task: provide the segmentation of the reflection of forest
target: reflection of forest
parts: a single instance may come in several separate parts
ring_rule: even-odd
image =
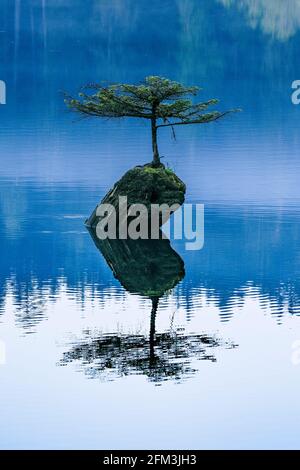
[[[143,57],[142,51],[149,50],[149,61],[154,57],[164,64],[164,74],[177,77],[180,81],[185,80],[203,85],[203,76],[218,84],[227,76],[232,76],[232,62],[227,57],[235,57],[233,51],[228,54],[232,46],[236,54],[236,37],[245,46],[240,48],[238,60],[240,70],[244,70],[247,77],[252,73],[271,73],[268,86],[272,86],[274,74],[274,66],[280,65],[280,53],[275,46],[270,52],[270,42],[265,40],[265,36],[255,38],[261,60],[257,60],[257,52],[253,49],[251,28],[258,28],[269,37],[283,41],[293,37],[300,28],[300,0],[213,0],[199,3],[199,0],[176,0],[166,3],[162,10],[158,1],[150,3],[146,0],[92,1],[88,5],[78,2],[72,9],[72,15],[64,22],[70,5],[68,0],[42,2],[34,8],[27,2],[1,0],[5,5],[2,12],[3,24],[10,24],[10,18],[14,19],[11,30],[11,37],[4,41],[0,53],[1,62],[6,63],[6,57],[14,56],[17,79],[22,68],[16,65],[24,52],[36,72],[37,60],[42,66],[38,72],[47,76],[51,74],[49,86],[56,90],[60,89],[62,83],[71,83],[73,78],[64,66],[64,54],[52,54],[53,50],[67,52],[70,70],[77,67],[76,86],[80,83],[84,83],[92,67],[94,76],[104,76],[108,80],[126,81],[128,74],[138,69],[139,77],[149,75],[149,67]],[[292,67],[298,56],[298,46],[295,40],[295,44],[290,44],[290,60],[286,61],[280,72],[288,75],[290,81],[294,79]],[[39,79],[30,84],[34,93],[32,98],[39,106],[44,87],[38,86]],[[80,32],[80,47],[74,47],[72,31]],[[224,30],[228,39],[224,44],[225,51],[221,48]],[[128,62],[128,48],[130,44],[130,72]],[[22,14],[23,26],[20,31],[19,19]],[[82,16],[86,17],[85,28],[82,28]],[[36,40],[43,46],[37,49]],[[26,52],[21,46],[26,41]],[[256,79],[256,87],[260,88],[260,84]],[[220,9],[221,4],[226,8]],[[97,47],[90,46],[97,43]],[[80,71],[77,66],[81,64]]]
[[[57,209],[60,205],[61,192],[48,194],[47,190],[38,192],[24,187],[9,185],[0,192],[0,205],[2,216],[1,237],[2,249],[0,277],[0,317],[4,310],[6,301],[10,295],[16,314],[16,322],[24,328],[32,330],[36,324],[46,318],[49,303],[56,302],[62,289],[69,293],[76,293],[74,300],[79,303],[85,302],[89,292],[103,304],[113,296],[115,287],[119,289],[119,283],[113,280],[104,259],[97,256],[92,241],[87,239],[88,233],[83,229],[81,219],[67,220],[57,216]],[[276,315],[300,314],[300,286],[298,244],[300,234],[299,213],[274,210],[257,212],[249,209],[224,207],[217,209],[206,210],[205,248],[197,253],[185,252],[186,276],[173,293],[188,314],[193,311],[202,296],[219,309],[222,318],[231,317],[235,312],[236,300],[241,307],[248,295],[254,295],[261,303],[261,309],[268,308]],[[77,211],[86,194],[77,190],[69,194],[70,204],[76,201]],[[31,206],[41,215],[45,210],[50,217],[37,221],[29,215]],[[162,268],[159,276],[149,288],[157,292],[161,286],[160,278],[166,276]],[[145,286],[145,273],[137,265],[131,264],[131,270],[139,269],[137,278],[141,280],[140,284]],[[179,277],[184,264],[176,256],[173,261]],[[131,279],[124,278],[124,287],[130,290]],[[65,235],[66,223],[68,228],[80,233]],[[62,214],[69,210],[67,200],[62,210]],[[171,290],[175,280],[169,280]],[[146,287],[143,295],[150,294]],[[50,229],[51,233],[40,233]],[[45,200],[51,202],[46,207]],[[47,263],[40,262],[48,259]]]
[[[300,0],[289,0],[285,1],[279,0],[217,0],[227,7],[235,7],[246,13],[249,25],[254,28],[259,27],[264,33],[269,34],[281,40],[286,40],[297,33],[300,27]]]

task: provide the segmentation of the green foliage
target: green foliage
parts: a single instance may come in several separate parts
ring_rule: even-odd
[[[207,108],[218,103],[218,100],[212,99],[205,102],[194,104],[191,98],[199,92],[199,88],[195,87],[186,87],[179,83],[162,77],[152,76],[148,76],[140,85],[122,84],[111,85],[106,87],[98,84],[87,85],[76,100],[68,95],[65,100],[68,107],[81,114],[87,116],[94,116],[106,118],[117,118],[128,117],[150,119],[155,121],[160,120],[160,123],[156,127],[174,126],[176,125],[204,123],[210,122],[220,118],[236,109],[225,112],[214,111],[206,113]]]
[[[218,104],[218,100],[214,99],[199,103],[194,103],[192,99],[200,90],[196,87],[186,87],[179,83],[166,78],[155,76],[148,76],[140,85],[118,84],[107,86],[96,84],[86,86],[76,99],[67,95],[65,101],[69,108],[85,117],[122,118],[126,117],[148,119],[151,123],[153,159],[152,163],[153,167],[159,167],[160,161],[157,140],[157,129],[163,127],[171,127],[175,139],[175,126],[182,125],[209,123],[221,118],[230,113],[239,110],[231,110],[223,112],[217,111],[207,111],[209,107]]]
[[[168,167],[169,168],[165,168],[165,172],[170,176],[174,175],[175,174],[173,170],[172,169]]]

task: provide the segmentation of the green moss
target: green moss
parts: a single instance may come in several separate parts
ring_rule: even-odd
[[[152,166],[146,166],[148,167],[144,167],[143,170],[145,173],[152,174],[158,174],[160,172],[160,168],[150,167]]]
[[[128,206],[134,204],[144,204],[149,211],[151,204],[167,204],[170,206],[177,204],[182,205],[184,201],[186,188],[181,179],[170,169],[162,165],[156,168],[152,167],[151,165],[137,166],[126,172],[123,176],[106,195],[100,203],[112,204],[118,210],[119,196],[127,196]],[[86,223],[89,226],[95,227],[99,219],[96,215],[96,208],[93,213]]]

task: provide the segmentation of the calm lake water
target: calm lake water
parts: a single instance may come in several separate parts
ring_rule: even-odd
[[[0,449],[92,449],[161,448],[165,449],[300,448],[299,430],[300,356],[300,188],[299,129],[300,107],[291,103],[291,83],[300,77],[300,5],[298,0],[243,0],[152,0],[92,0],[85,2],[60,0],[2,1],[0,8],[0,78],[7,84],[7,105],[0,105],[0,268]],[[124,288],[126,271],[117,280],[83,223],[112,184],[128,169],[151,158],[150,132],[146,124],[132,121],[107,122],[78,119],[64,110],[62,90],[74,92],[83,84],[102,80],[136,82],[153,73],[203,87],[203,99],[220,97],[219,109],[242,108],[243,112],[211,125],[179,128],[175,142],[167,129],[160,132],[159,143],[164,160],[187,184],[187,202],[205,203],[205,247],[200,251],[186,251],[184,242],[174,240],[167,256],[185,265],[177,285],[160,296],[154,316],[152,299]],[[138,276],[140,265],[132,265]]]

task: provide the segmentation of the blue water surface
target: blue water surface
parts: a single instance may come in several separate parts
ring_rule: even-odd
[[[7,105],[0,105],[0,390],[0,449],[121,449],[131,448],[166,449],[299,448],[300,336],[300,256],[299,252],[300,192],[299,126],[300,108],[291,102],[292,82],[300,78],[300,5],[298,0],[151,0],[74,0],[71,7],[67,0],[0,1],[0,79],[7,83]],[[160,130],[159,143],[164,160],[187,184],[187,201],[205,204],[205,243],[202,251],[187,251],[183,241],[174,240],[171,244],[185,263],[185,279],[160,299],[156,319],[157,347],[161,362],[150,369],[147,360],[151,299],[125,290],[96,248],[83,222],[110,187],[127,169],[151,159],[149,124],[132,120],[108,121],[79,119],[64,108],[63,91],[76,93],[82,85],[93,82],[139,82],[147,75],[160,75],[202,88],[202,99],[221,98],[219,109],[242,108],[242,112],[206,126],[178,126],[176,142],[168,130]]]

